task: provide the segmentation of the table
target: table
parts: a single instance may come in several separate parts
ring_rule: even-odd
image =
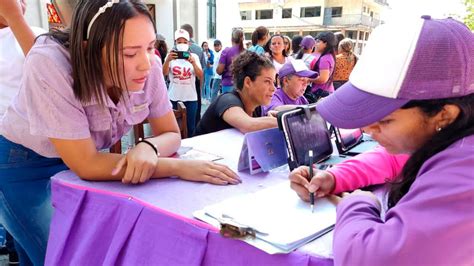
[[[46,265],[333,265],[332,255],[332,232],[289,254],[270,255],[242,241],[222,237],[216,229],[192,217],[192,212],[235,195],[253,192],[288,180],[288,170],[283,167],[269,173],[261,173],[253,176],[245,172],[238,172],[244,183],[237,185],[219,186],[203,183],[185,181],[175,178],[155,179],[141,185],[125,185],[118,181],[102,182],[81,181],[71,170],[59,173],[52,178],[52,202],[55,209],[51,226],[46,259]],[[236,172],[238,159],[244,136],[234,128],[183,140],[182,145],[216,154],[225,158],[219,162],[229,165]]]

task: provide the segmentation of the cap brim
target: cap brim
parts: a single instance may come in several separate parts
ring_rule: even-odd
[[[301,77],[316,78],[318,75],[318,73],[310,70],[305,70],[297,72],[296,71],[295,75]]]
[[[376,95],[360,90],[348,81],[335,92],[322,100],[316,106],[318,111],[324,119],[336,127],[345,128],[360,128],[371,124],[380,120],[394,111],[406,104],[410,100],[402,99],[394,99]]]

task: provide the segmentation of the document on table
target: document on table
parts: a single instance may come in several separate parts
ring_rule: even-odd
[[[180,159],[194,160],[198,160],[215,161],[223,159],[223,157],[203,151],[195,149],[191,147],[186,147],[182,146],[178,151],[177,153],[178,153]]]
[[[311,212],[309,203],[302,201],[290,187],[289,182],[282,183],[254,193],[239,196],[228,199],[220,203],[209,206],[193,214],[196,218],[216,226],[215,218],[219,219],[225,217],[229,218],[238,223],[252,228],[257,231],[255,238],[247,237],[243,240],[271,254],[280,253],[288,253],[321,236],[333,229],[336,219],[336,208],[334,204],[324,198],[316,200],[314,212]],[[258,243],[262,241],[266,243]]]

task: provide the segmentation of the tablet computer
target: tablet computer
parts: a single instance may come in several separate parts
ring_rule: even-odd
[[[364,135],[362,129],[358,128],[356,129],[341,129],[336,127],[332,127],[333,132],[334,130],[336,146],[338,150],[339,154],[352,155],[356,155],[369,150],[370,150],[379,144],[376,141],[364,140]]]
[[[288,163],[291,170],[302,165],[309,165],[308,151],[313,150],[313,158],[314,163],[320,162],[330,157],[333,151],[332,145],[330,139],[330,131],[328,130],[326,121],[320,116],[314,105],[299,106],[295,109],[279,113],[278,118],[279,128],[283,131],[288,152]]]

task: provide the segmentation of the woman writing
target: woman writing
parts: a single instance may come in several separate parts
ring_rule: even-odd
[[[350,194],[344,194],[342,199],[338,198],[337,219],[334,236],[334,260],[336,265],[356,264],[361,265],[469,265],[474,259],[471,242],[474,231],[472,201],[474,186],[472,171],[472,152],[474,148],[474,63],[471,57],[465,56],[474,52],[474,35],[465,25],[452,19],[435,20],[426,15],[414,22],[387,24],[376,29],[371,36],[362,56],[346,84],[316,106],[320,114],[334,126],[345,128],[361,127],[392,154],[411,154],[397,178],[392,182],[388,197],[388,211],[381,217],[381,202],[371,193],[357,190]],[[296,176],[307,177],[307,173],[301,172],[292,176],[292,186],[301,195],[316,191],[316,186]],[[402,35],[407,38],[394,42],[393,37]],[[448,75],[440,64],[451,66]],[[392,52],[388,56],[385,52],[387,48]],[[454,48],[446,52],[447,45]],[[438,55],[434,60],[432,54]]]

